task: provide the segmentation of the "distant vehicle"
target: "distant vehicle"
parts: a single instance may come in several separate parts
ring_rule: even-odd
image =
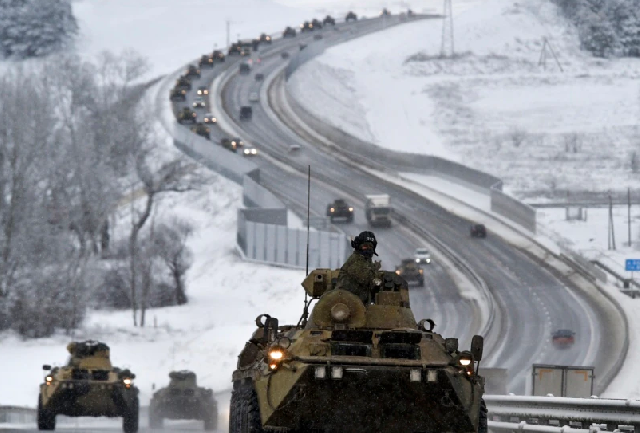
[[[300,31],[303,32],[311,31],[313,30],[313,26],[312,25],[309,21],[306,21],[300,25]]]
[[[350,11],[349,11],[346,16],[345,21],[348,22],[357,21],[358,17],[357,16],[354,12]]]
[[[263,43],[266,43],[271,44],[272,42],[272,37],[266,34],[262,33],[259,38],[259,41]]]
[[[204,115],[203,119],[203,123],[208,124],[217,124],[217,119],[212,113],[208,113]]]
[[[380,14],[380,16],[390,16],[391,14],[387,8],[383,8],[383,9]]]
[[[182,76],[181,76],[177,79],[175,88],[181,90],[191,90],[192,86],[190,78],[184,75]]]
[[[240,120],[251,120],[252,118],[252,107],[250,106],[241,106],[240,109]]]
[[[194,108],[205,108],[206,104],[203,98],[201,97],[195,97],[193,102],[192,104]]]
[[[255,103],[259,102],[260,98],[259,96],[259,92],[255,92],[255,91],[249,93],[249,102],[254,103]]]
[[[228,138],[222,138],[220,142],[220,145],[224,148],[233,152],[236,153],[238,148],[237,143]]]
[[[259,150],[252,146],[246,146],[243,150],[242,152],[243,156],[248,157],[257,156]]]
[[[313,19],[311,23],[312,30],[317,30],[322,29],[323,26],[321,21],[317,19]]]
[[[250,64],[246,62],[242,62],[239,66],[239,72],[244,75],[249,74],[251,70],[251,66]]]
[[[197,94],[200,95],[208,95],[209,93],[209,91],[206,86],[199,86],[197,90]]]
[[[555,347],[561,349],[566,349],[570,347],[574,344],[575,340],[575,332],[565,329],[560,329],[553,332],[552,337],[552,342]]]
[[[365,212],[368,223],[371,227],[391,227],[391,214],[393,210],[390,204],[390,197],[386,194],[379,194],[375,195],[367,195],[366,197]]]
[[[237,137],[233,137],[231,141],[232,145],[237,147],[240,148],[244,147],[244,142],[239,138]]]
[[[207,55],[202,55],[199,62],[199,66],[202,68],[204,67],[209,68],[213,68],[214,64],[214,60],[211,56]]]
[[[300,152],[301,148],[302,147],[298,144],[294,143],[293,144],[289,144],[288,149],[289,153],[292,154],[296,154]]]
[[[225,56],[223,52],[219,50],[215,50],[213,53],[212,57],[214,61],[224,62],[225,60]]]
[[[173,419],[194,419],[204,421],[204,430],[209,431],[215,430],[217,426],[217,403],[213,395],[213,390],[197,386],[197,375],[189,370],[169,372],[170,381],[168,386],[160,389],[153,394],[149,408],[149,426],[154,430],[162,427],[164,418]]]
[[[290,57],[289,52],[285,51],[281,52],[281,57],[284,59],[288,59]]]
[[[354,208],[347,203],[344,199],[335,199],[334,202],[327,205],[326,215],[330,218],[331,223],[334,223],[336,219],[340,219],[347,223],[352,223],[354,218]]]
[[[231,56],[237,55],[241,55],[243,54],[243,50],[242,49],[239,45],[238,43],[232,43],[229,48],[228,51],[228,55]]]
[[[207,139],[210,139],[210,129],[202,123],[197,123],[197,124],[191,127],[191,131],[196,133],[198,135],[203,137]]]
[[[259,47],[260,41],[259,39],[240,39],[237,43],[240,48],[245,52],[249,54],[253,51],[257,51]],[[247,55],[245,54],[243,53],[243,55]]]
[[[424,286],[424,272],[415,261],[414,259],[403,259],[400,265],[396,267],[395,273],[399,275],[405,279],[408,284],[414,284],[420,286]]]
[[[323,25],[330,25],[335,26],[336,23],[334,18],[329,15],[327,15],[323,20]]]
[[[486,228],[484,224],[473,224],[470,229],[470,233],[471,237],[486,238]]]
[[[431,262],[431,255],[430,251],[426,248],[420,247],[422,248],[417,248],[414,253],[414,258],[415,262],[419,264],[422,263],[430,264]]]
[[[407,10],[407,14],[409,17],[413,17],[414,16],[414,12],[410,9]]]
[[[201,71],[194,65],[189,65],[187,71],[186,69],[185,75],[188,77],[193,77],[200,78],[201,76]]]
[[[296,37],[297,33],[295,29],[291,27],[286,27],[283,33],[283,38],[289,38]]]
[[[265,78],[263,73],[259,73],[255,74],[255,80],[258,81],[264,81],[264,77]]]
[[[185,101],[186,99],[186,90],[182,89],[175,88],[171,90],[170,95],[170,100],[173,101]]]
[[[195,124],[197,121],[197,114],[188,107],[184,106],[180,112],[179,110],[177,117],[178,123],[182,124],[187,123]]]

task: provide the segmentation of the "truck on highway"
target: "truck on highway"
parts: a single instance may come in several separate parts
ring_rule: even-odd
[[[386,194],[377,194],[375,195],[367,195],[366,200],[365,211],[367,220],[370,226],[375,227],[391,227],[391,214],[393,210],[390,204],[390,197]]]

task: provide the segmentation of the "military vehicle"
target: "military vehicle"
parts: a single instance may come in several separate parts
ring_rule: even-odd
[[[222,147],[235,153],[237,153],[238,146],[236,142],[228,138],[222,138],[220,142],[220,144]]]
[[[184,106],[178,113],[177,117],[178,123],[182,124],[187,123],[195,124],[197,121],[197,114],[192,110],[188,107]]]
[[[300,25],[300,31],[302,32],[311,31],[313,30],[313,26],[309,21],[305,21],[304,23]]]
[[[317,301],[309,317],[310,301],[306,301],[299,324],[292,326],[280,326],[276,318],[263,314],[256,319],[257,329],[238,357],[237,369],[232,373],[233,389],[230,404],[229,433],[252,431],[313,431],[350,433],[371,432],[399,433],[414,432],[487,432],[487,411],[483,400],[484,378],[478,375],[478,366],[482,358],[483,340],[481,336],[473,336],[470,350],[458,351],[458,338],[445,338],[433,331],[435,323],[427,318],[417,323],[411,310],[407,282],[393,272],[379,271],[372,281],[369,302],[364,303],[353,293],[335,287],[340,270],[316,269],[307,276],[302,285],[310,298]]]
[[[200,78],[201,76],[201,71],[194,65],[189,65],[185,73],[186,76],[189,77],[193,77]]]
[[[213,60],[215,61],[224,62],[225,60],[225,56],[223,52],[218,50],[215,50],[212,55]]]
[[[345,21],[348,22],[353,21],[357,21],[357,16],[354,12],[350,11],[349,11],[346,16]]]
[[[383,8],[383,9],[380,14],[380,16],[389,16],[391,15],[390,11],[386,8]]]
[[[297,33],[296,30],[291,27],[286,27],[283,33],[283,38],[287,38],[296,37]]]
[[[337,199],[332,203],[328,204],[326,214],[330,219],[331,223],[334,223],[336,219],[340,219],[347,223],[353,222],[354,214],[354,208],[348,204],[345,200],[341,199]]]
[[[210,138],[210,130],[207,126],[202,123],[197,123],[197,124],[191,127],[191,131],[196,133],[196,134],[205,138],[209,140]]]
[[[186,76],[182,75],[184,76],[181,76],[177,79],[175,88],[181,90],[191,90],[192,87],[190,78]]]
[[[214,58],[208,55],[202,55],[199,62],[199,66],[202,68],[204,67],[209,68],[213,68],[214,66]]]
[[[486,238],[486,228],[484,224],[473,224],[470,228],[470,233],[471,237]]]
[[[240,120],[251,120],[252,118],[252,107],[250,106],[241,106],[239,116]]]
[[[262,33],[259,38],[259,41],[263,43],[266,43],[271,44],[272,42],[272,37],[266,34]]]
[[[175,88],[171,90],[170,95],[170,100],[173,101],[185,101],[186,99],[186,91],[182,89]]]
[[[180,419],[195,419],[204,421],[204,429],[208,431],[217,429],[217,404],[211,389],[197,386],[197,377],[194,372],[184,370],[169,372],[170,381],[168,386],[160,389],[153,394],[149,408],[149,428],[157,429],[162,427],[164,418],[175,420]]]
[[[135,433],[138,429],[138,415],[139,409],[138,388],[133,385],[134,374],[129,371],[113,367],[110,360],[110,350],[106,343],[91,341],[69,343],[67,347],[70,357],[65,367],[53,367],[44,364],[43,370],[48,372],[39,390],[37,423],[39,430],[56,430],[56,415],[63,415],[71,417],[123,417],[122,425],[124,433]]]
[[[423,269],[416,263],[415,259],[403,259],[400,265],[396,267],[395,273],[401,276],[409,283],[413,283],[420,286],[424,286],[424,280]]]
[[[317,19],[313,19],[311,23],[312,27],[312,30],[317,30],[322,29],[323,26],[321,21]]]
[[[336,23],[334,18],[329,15],[327,15],[323,20],[323,25],[330,25],[335,26]]]
[[[241,47],[240,47],[238,43],[232,43],[229,48],[228,50],[228,54],[229,56],[236,55],[241,55],[243,51]]]

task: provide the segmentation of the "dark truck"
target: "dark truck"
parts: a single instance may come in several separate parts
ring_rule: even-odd
[[[486,238],[486,228],[484,224],[473,224],[470,228],[470,233],[471,237]]]
[[[250,106],[241,106],[240,109],[240,120],[251,120],[252,118],[252,107]]]
[[[424,281],[423,270],[415,261],[415,259],[403,259],[400,265],[396,267],[395,273],[402,277],[406,280],[408,284],[414,284],[420,286],[424,286]]]
[[[327,215],[330,219],[332,224],[336,219],[340,219],[347,223],[352,223],[354,218],[354,208],[348,205],[346,201],[342,199],[337,199],[332,203],[327,205]]]

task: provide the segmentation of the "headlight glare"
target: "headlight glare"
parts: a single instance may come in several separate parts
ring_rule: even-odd
[[[343,376],[343,368],[340,366],[333,366],[331,369],[331,377],[334,379],[341,379]]]
[[[326,367],[324,366],[317,366],[315,369],[315,378],[320,379],[324,379],[326,376]]]

